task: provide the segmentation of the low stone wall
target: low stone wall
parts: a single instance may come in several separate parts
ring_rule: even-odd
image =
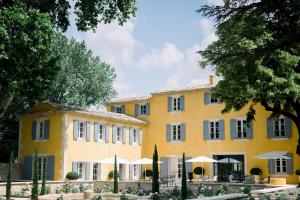
[[[8,167],[8,163],[0,163],[0,182],[6,181],[7,177]],[[20,175],[19,168],[18,164],[13,164],[13,171],[12,176],[13,174],[13,180],[20,180]]]

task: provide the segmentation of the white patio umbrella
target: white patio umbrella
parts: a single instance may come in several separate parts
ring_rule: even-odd
[[[197,163],[202,163],[202,170],[203,168],[203,163],[208,163],[219,162],[216,160],[212,159],[205,156],[200,156],[193,158],[186,161],[186,162]],[[202,178],[203,176],[203,169],[202,171]]]
[[[144,165],[146,166],[146,170],[147,170],[147,166],[148,164],[152,164],[153,162],[153,160],[148,158],[141,158],[143,159],[139,159],[131,162],[131,164],[135,164]],[[164,162],[158,161],[159,164],[162,163]]]
[[[115,160],[115,159],[114,157],[111,157],[107,158],[101,159],[97,161],[94,162],[98,163],[109,164],[114,164]],[[119,157],[117,157],[117,163],[120,164],[130,164],[130,161],[127,160]]]
[[[235,163],[233,164],[237,163],[237,164],[241,163],[241,162],[235,159],[231,158],[224,158],[220,160],[217,162],[222,163]]]

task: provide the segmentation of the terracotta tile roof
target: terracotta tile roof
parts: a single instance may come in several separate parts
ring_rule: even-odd
[[[137,102],[150,100],[152,97],[150,94],[149,96],[145,96],[133,97],[124,98],[116,99],[110,101],[106,104],[115,104],[119,103],[132,102]]]

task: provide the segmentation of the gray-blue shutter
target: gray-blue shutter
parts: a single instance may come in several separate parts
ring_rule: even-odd
[[[121,113],[124,114],[125,114],[125,105],[122,105],[121,108]]]
[[[293,160],[293,154],[292,153],[288,153],[285,155],[291,159],[287,159],[287,173],[289,174],[293,174],[294,173]]]
[[[142,134],[143,136],[142,130],[140,127],[138,130],[138,144],[141,145],[142,143]]]
[[[74,120],[73,123],[73,139],[76,140],[78,139],[79,133],[79,129],[78,131],[79,126],[79,122],[76,120]]]
[[[251,120],[252,121],[248,123],[246,128],[247,136],[248,139],[252,139],[253,137],[253,121]]]
[[[133,143],[133,129],[131,126],[129,129],[129,144],[132,145]]]
[[[131,163],[129,166],[129,177],[131,181],[133,178],[133,166]]]
[[[150,115],[150,103],[147,103],[146,106],[146,115]]]
[[[36,121],[32,121],[32,140],[36,140],[36,130],[37,122]]]
[[[164,177],[168,176],[168,162],[169,158],[167,157],[161,157],[160,160],[162,163],[160,163],[160,177]]]
[[[100,127],[98,126],[100,126],[99,123],[95,122],[94,125],[94,141],[97,142],[98,142],[99,138]],[[103,129],[104,133],[105,133],[105,132]]]
[[[172,125],[168,124],[166,126],[166,141],[169,142],[171,141],[171,126]]]
[[[231,139],[236,139],[237,137],[236,138],[237,134],[236,136],[237,130],[236,126],[237,124],[237,120],[235,119],[231,119],[230,122],[230,131]]]
[[[204,122],[203,120],[203,134],[204,140],[209,140],[210,139],[209,132],[209,123],[206,119]]]
[[[274,122],[273,118],[269,117],[267,120],[267,132],[268,138],[273,138],[274,137],[273,132],[273,122]]]
[[[116,143],[116,133],[117,129],[116,131],[117,128],[114,124],[112,127],[112,142],[115,143]]]
[[[185,105],[184,97],[185,96],[180,96],[180,111],[184,111],[184,106],[185,108],[184,103]]]
[[[269,159],[268,162],[268,168],[269,174],[275,174],[275,160],[273,159]]]
[[[32,156],[25,156],[24,159],[23,174],[23,179],[26,180],[32,180],[32,164],[33,166],[32,161],[33,161]]]
[[[193,172],[192,167],[192,163],[190,162],[185,162],[186,168],[187,177],[188,177],[188,173],[191,172]],[[188,159],[192,159],[192,157],[185,157],[185,161],[190,160]]]
[[[139,104],[135,104],[135,116],[139,116],[140,112],[140,105]]]
[[[78,173],[78,163],[76,162],[72,162],[72,172],[74,172]]]
[[[115,107],[116,106],[111,106],[111,112],[116,112]]]
[[[171,112],[172,110],[172,97],[169,96],[168,99],[168,112]]]
[[[90,164],[91,163],[87,162],[85,164],[85,180],[90,180]]]
[[[224,132],[225,129],[224,120],[219,120],[219,138],[222,140],[226,139],[225,138],[225,130]]]
[[[180,129],[181,137],[181,141],[185,141],[186,139],[186,128],[185,123],[181,123],[183,124],[180,124]]]
[[[86,122],[86,141],[90,141],[90,137],[91,127],[91,123],[90,122]]]
[[[109,141],[109,126],[107,123],[105,126],[105,142],[108,143]]]
[[[49,139],[50,127],[50,120],[45,120],[44,131],[44,139]]]
[[[47,180],[54,180],[54,174],[55,160],[54,156],[48,156],[47,159]]]
[[[285,128],[286,136],[287,138],[291,138],[292,136],[292,120],[290,118],[286,117],[284,118],[285,122],[284,120],[285,124]]]
[[[125,144],[126,144],[126,134],[125,127],[123,127],[121,128],[122,132],[122,143]]]
[[[210,104],[210,94],[209,93],[205,93],[204,96],[204,103],[205,105]]]

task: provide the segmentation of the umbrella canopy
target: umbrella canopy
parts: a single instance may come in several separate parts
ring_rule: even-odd
[[[141,158],[143,159],[136,160],[130,163],[133,164],[152,164],[153,162],[153,160],[148,158]],[[164,162],[158,161],[158,163],[162,163]]]
[[[290,157],[286,156],[286,153],[288,152],[278,152],[272,151],[274,152],[270,152],[256,156],[255,158],[260,159],[279,159],[281,158],[286,159],[290,159]]]
[[[220,160],[217,162],[222,163],[238,163],[236,164],[240,163],[241,163],[241,162],[235,159],[231,158],[225,158]]]
[[[193,158],[186,161],[186,162],[190,162],[194,163],[198,162],[203,163],[208,163],[217,162],[219,161],[203,156],[200,156]]]
[[[110,158],[106,158],[96,161],[96,163],[110,164],[114,164],[115,160],[115,158],[113,157],[108,157]],[[127,160],[122,158],[117,157],[117,163],[120,164],[130,164],[130,161]]]

